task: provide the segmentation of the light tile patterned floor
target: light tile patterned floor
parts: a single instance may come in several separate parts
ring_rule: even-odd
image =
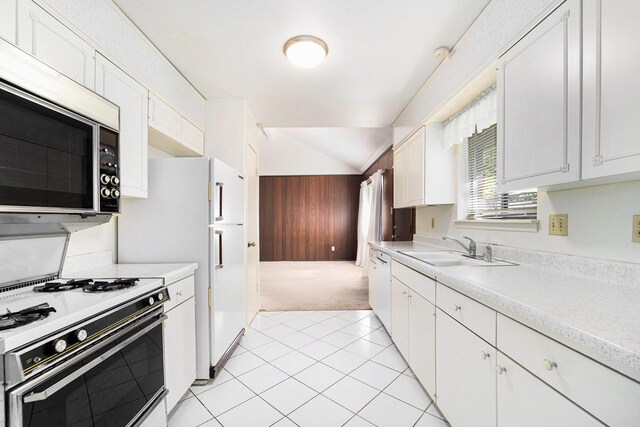
[[[217,378],[205,386],[192,387],[169,417],[169,427],[266,427],[270,426],[331,427],[353,427],[366,426],[389,427],[447,427],[447,423],[415,378],[377,317],[370,311],[308,311],[304,312],[262,312],[257,315],[233,355]]]

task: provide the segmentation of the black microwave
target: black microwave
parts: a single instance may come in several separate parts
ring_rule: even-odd
[[[116,126],[110,127],[8,82],[0,80],[0,212],[55,213],[77,213],[89,215],[118,213],[120,209],[119,135]],[[85,97],[88,93],[98,97],[82,86]]]

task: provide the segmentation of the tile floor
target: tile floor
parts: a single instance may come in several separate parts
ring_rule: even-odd
[[[193,386],[169,417],[169,427],[265,427],[269,426],[280,427],[294,426],[307,427],[356,427],[367,426],[390,427],[445,427],[449,425],[415,378],[378,319],[371,310],[349,311],[263,312],[256,316],[242,341],[218,377],[206,386]]]

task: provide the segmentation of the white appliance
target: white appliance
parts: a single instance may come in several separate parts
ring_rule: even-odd
[[[198,262],[195,289],[196,309],[197,379],[212,378],[228,358],[244,333],[245,319],[244,200],[244,180],[240,173],[217,159],[200,158],[149,159],[149,199],[126,199],[122,205],[122,214],[118,219],[118,258],[121,263]]]

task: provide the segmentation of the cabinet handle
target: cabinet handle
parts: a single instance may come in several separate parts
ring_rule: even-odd
[[[544,367],[547,371],[551,371],[555,368],[557,368],[557,363],[555,362],[553,362],[547,359],[544,359],[543,365]]]
[[[407,293],[406,291],[405,291],[404,290],[402,294],[403,296],[408,294]]]
[[[454,305],[454,311],[460,311],[462,307],[458,305]]]
[[[504,373],[505,371],[506,373],[506,369],[505,367],[497,366],[496,367],[496,373],[500,375]]]
[[[483,351],[481,351],[481,357],[484,361],[485,360],[490,357],[490,354]]]
[[[183,296],[183,291],[181,290],[177,292],[177,296],[181,296],[179,297]]]

